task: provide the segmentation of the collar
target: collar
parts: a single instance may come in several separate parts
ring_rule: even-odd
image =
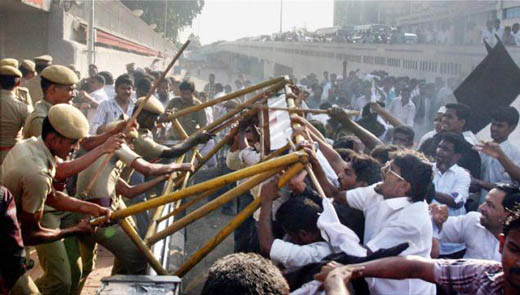
[[[2,96],[6,95],[5,96],[12,98],[16,98],[16,92],[15,94],[16,88],[15,88],[12,90],[0,89],[0,95]]]
[[[408,197],[397,197],[395,198],[386,199],[384,200],[388,207],[389,207],[394,210],[398,210],[403,208],[406,207],[412,203],[408,200]]]
[[[435,172],[440,174],[441,175],[446,174],[448,172],[455,172],[456,167],[458,167],[458,165],[456,163],[451,166],[443,173],[441,172],[437,166],[437,163],[435,163],[434,168]]]
[[[37,139],[37,140],[36,144],[40,146],[40,150],[44,153],[48,160],[49,168],[50,168],[54,169],[56,166],[56,159],[52,154],[49,149],[46,145],[41,136],[40,135]]]

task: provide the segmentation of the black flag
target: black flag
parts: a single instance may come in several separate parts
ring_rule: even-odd
[[[513,60],[500,40],[499,40],[484,59],[459,86],[454,92],[454,94],[458,102],[468,105],[471,109],[471,117],[468,123],[468,128],[475,133],[482,129],[491,122],[491,115],[493,111],[500,107],[510,105],[520,92],[520,69]]]

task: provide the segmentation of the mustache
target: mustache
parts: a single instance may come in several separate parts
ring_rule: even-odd
[[[509,274],[512,275],[519,275],[520,273],[520,268],[517,267],[513,267],[515,268],[511,268],[509,271]]]

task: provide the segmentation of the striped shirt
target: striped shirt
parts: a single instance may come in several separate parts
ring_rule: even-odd
[[[434,271],[435,283],[441,286],[451,294],[458,292],[457,294],[491,295],[498,294],[504,294],[504,290],[503,286],[504,280],[504,275],[501,263],[496,261],[471,259],[449,260],[440,259],[436,261]]]
[[[124,114],[129,117],[131,117],[135,106],[135,101],[131,100],[125,113],[121,107],[114,98],[103,101],[99,104],[96,110],[96,113],[91,123],[90,130],[90,134],[96,134],[98,128],[109,123],[120,119],[121,115]]]

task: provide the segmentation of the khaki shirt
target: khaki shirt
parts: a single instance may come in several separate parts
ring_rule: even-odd
[[[52,184],[56,171],[56,161],[51,153],[43,141],[41,137],[36,138],[34,137],[22,141],[16,144],[7,155],[0,169],[1,173],[1,182],[13,195],[19,212],[35,213],[39,211],[43,211],[47,196],[52,190]]]
[[[10,91],[1,89],[0,92],[0,148],[5,148],[14,146],[18,141],[22,139],[21,133],[20,131],[24,124],[30,113],[28,106],[21,102],[16,95],[17,91],[15,90]]]
[[[197,124],[201,128],[206,126],[207,122],[206,114],[204,110],[199,111],[191,113],[178,118],[181,125],[189,136],[196,132],[197,128]],[[180,97],[174,97],[168,104],[167,109],[172,109],[181,110],[192,106],[202,104],[197,98],[193,98],[193,104],[188,104],[183,101]],[[171,135],[174,139],[181,140],[183,139],[174,127],[171,127]]]
[[[159,158],[164,151],[170,149],[167,147],[159,144],[154,141],[152,133],[147,129],[138,129],[138,137],[134,141],[134,151],[145,159],[145,160],[150,161]]]
[[[116,185],[123,169],[127,164],[129,167],[134,160],[140,157],[125,144],[118,150],[117,150],[94,183],[93,187],[85,197],[83,193],[98,169],[104,161],[105,156],[100,157],[93,164],[83,171],[78,174],[77,185],[77,190],[78,198],[84,200],[103,198],[111,198],[114,209],[116,209],[119,199],[116,193]]]
[[[43,121],[47,116],[49,109],[54,105],[43,99],[36,103],[34,110],[26,121],[24,127],[23,135],[25,139],[33,136],[38,137],[41,135]]]
[[[27,88],[29,91],[32,101],[33,105],[34,104],[43,98],[43,92],[41,88],[41,78],[40,76],[36,76],[36,77],[24,82],[23,86]]]
[[[31,113],[34,109],[31,96],[30,97],[30,93],[28,89],[24,87],[17,87],[16,90],[18,99],[28,106]]]

